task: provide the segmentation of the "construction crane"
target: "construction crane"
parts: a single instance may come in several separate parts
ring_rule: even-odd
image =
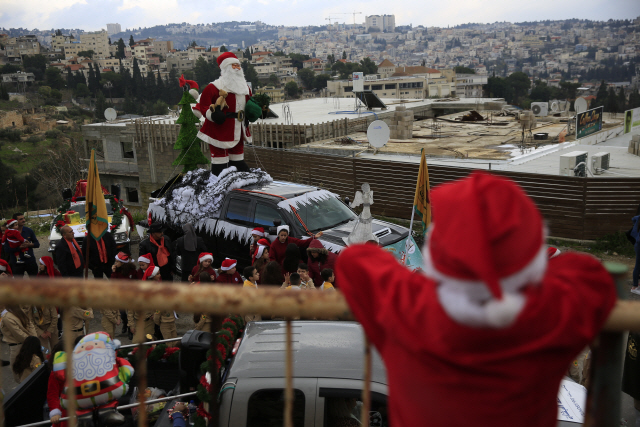
[[[339,13],[337,14],[342,14],[353,15],[353,20],[354,28],[356,24],[355,21],[355,15],[358,14],[362,14],[362,12],[358,12],[354,11],[355,12],[343,13]]]

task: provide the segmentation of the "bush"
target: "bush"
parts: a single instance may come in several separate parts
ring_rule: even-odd
[[[45,132],[45,137],[49,139],[57,139],[59,135],[60,136],[62,132],[60,130],[56,129],[53,129]]]
[[[43,140],[42,137],[33,135],[35,136],[30,136],[26,141],[35,145]]]
[[[13,142],[20,142],[22,133],[21,130],[17,129],[10,128],[6,128],[4,129],[0,129],[0,139],[4,139]]]
[[[620,255],[631,257],[635,257],[634,248],[627,239],[624,232],[618,232],[606,235],[597,239],[595,244],[593,245],[593,249],[597,252],[602,252],[611,254],[615,252]]]

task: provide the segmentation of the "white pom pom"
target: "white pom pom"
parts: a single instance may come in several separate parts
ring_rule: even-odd
[[[508,294],[504,293],[502,300],[493,300],[487,303],[484,308],[485,310],[487,322],[490,326],[497,328],[503,328],[512,324],[522,310],[526,301],[523,295],[515,294]]]
[[[197,90],[195,89],[190,89],[189,92],[194,99],[198,100],[199,96],[199,94]]]

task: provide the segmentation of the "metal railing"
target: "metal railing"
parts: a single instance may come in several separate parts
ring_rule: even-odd
[[[223,317],[231,313],[242,315],[258,313],[286,318],[284,427],[293,427],[293,355],[291,318],[341,319],[348,320],[353,318],[341,292],[284,292],[277,288],[246,289],[231,285],[218,285],[191,287],[153,282],[125,282],[113,281],[106,287],[103,280],[84,280],[60,278],[53,280],[32,279],[16,281],[8,280],[0,281],[0,304],[23,304],[65,307],[76,306],[89,306],[95,309],[116,307],[120,309],[140,310],[149,309],[209,313],[212,317],[211,332],[215,333],[220,327]],[[622,365],[622,339],[626,330],[640,331],[640,302],[618,300],[592,349],[593,360],[588,392],[585,426],[609,427],[618,424],[620,413],[620,381]],[[68,311],[64,309],[63,332],[65,350],[68,355],[67,368],[67,387],[70,392],[68,409],[68,427],[76,427],[76,406],[71,374],[73,342]],[[365,338],[362,410],[364,420],[369,412],[371,372],[371,350]],[[219,378],[215,373],[212,377],[212,390],[209,411],[212,416],[208,426],[219,426],[217,396],[220,389]],[[626,266],[608,265],[609,271],[615,279],[619,294],[624,287]],[[138,360],[139,390],[146,389],[146,352],[139,351],[141,356]],[[144,393],[138,393],[139,403],[125,407],[139,406],[138,427],[146,426],[146,404],[161,400],[145,402]],[[146,345],[139,336],[144,330],[144,319],[140,318],[136,327],[138,346]],[[47,425],[47,421],[27,426]],[[215,355],[216,340],[211,340]],[[157,342],[175,341],[177,338]],[[4,420],[4,414],[0,412],[0,419]],[[184,396],[180,395],[166,400]]]

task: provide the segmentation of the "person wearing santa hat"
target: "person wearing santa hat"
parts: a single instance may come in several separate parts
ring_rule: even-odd
[[[308,248],[313,239],[317,239],[323,235],[322,230],[309,239],[299,239],[289,236],[289,225],[281,225],[277,227],[277,237],[271,244],[269,254],[270,261],[276,261],[282,266],[285,257],[285,253],[288,245],[292,243],[296,245],[300,248]]]
[[[205,117],[205,121],[197,136],[209,145],[211,156],[211,172],[217,176],[227,167],[235,166],[239,172],[250,172],[249,168],[244,161],[244,144],[253,142],[244,112],[246,104],[251,96],[251,91],[245,79],[241,64],[236,55],[230,52],[226,52],[217,57],[217,62],[221,72],[220,78],[208,84],[203,90],[193,110],[194,114],[199,118]]]
[[[61,273],[55,268],[53,260],[50,256],[44,256],[39,259],[39,265],[40,263],[39,270],[37,276],[40,277],[47,277],[49,278],[62,277]]]
[[[204,272],[208,273],[213,283],[216,279],[216,273],[212,266],[213,258],[213,254],[204,252],[200,254],[198,260],[198,264],[192,269],[191,273],[188,278],[189,282],[200,283],[200,275]]]
[[[140,255],[138,259],[138,265],[139,267],[136,272],[136,279],[139,280],[143,280],[144,275],[149,266],[153,263],[153,259],[150,254],[146,254],[144,255]]]
[[[0,279],[7,278],[13,278],[13,275],[12,270],[9,264],[5,260],[1,259],[0,260]]]
[[[110,278],[112,280],[118,279],[119,280],[131,280],[136,278],[136,269],[135,264],[129,254],[124,252],[120,252],[115,255],[114,260],[112,267],[112,272]]]
[[[24,264],[28,258],[32,258],[28,252],[29,248],[23,247],[23,243],[27,242],[28,243],[18,230],[18,221],[15,219],[9,219],[6,224],[7,228],[6,232],[2,236],[2,244],[8,243],[9,247],[16,259],[16,264]]]
[[[243,282],[241,275],[236,271],[237,261],[233,259],[226,258],[221,264],[220,273],[216,279],[216,282],[220,283],[233,284],[242,284]]]
[[[355,245],[342,251],[336,262],[336,276],[351,309],[385,362],[389,387],[390,424],[401,426],[428,425],[438,427],[473,424],[482,427],[511,425],[515,419],[520,427],[554,426],[558,411],[556,399],[560,382],[574,356],[593,340],[603,326],[617,299],[613,280],[597,259],[586,254],[570,253],[548,260],[543,219],[532,201],[513,181],[481,172],[474,172],[467,178],[440,186],[432,191],[433,221],[428,231],[424,248],[424,272],[412,272],[398,263],[392,255],[373,244]]]
[[[269,256],[270,242],[266,239],[260,239],[257,243],[255,252],[252,257],[253,259],[252,265],[256,268],[260,276],[258,283],[261,283],[263,273],[266,267],[269,262]]]
[[[260,241],[266,241],[270,245],[270,241],[268,235],[265,231],[263,227],[257,227],[252,230],[251,235],[252,238],[250,246],[250,255],[252,258],[252,265],[255,261],[255,253]]]

